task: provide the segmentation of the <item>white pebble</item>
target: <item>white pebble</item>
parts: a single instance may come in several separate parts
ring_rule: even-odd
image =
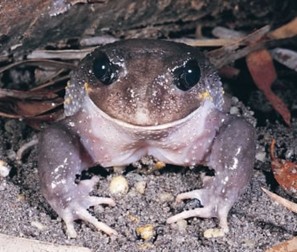
[[[128,192],[129,188],[128,182],[126,178],[123,176],[114,176],[111,181],[109,187],[109,191],[110,189],[111,194],[126,194]]]
[[[6,180],[4,180],[0,182],[0,191],[4,191],[6,189],[7,185],[7,184]]]
[[[146,181],[140,181],[136,183],[135,186],[136,191],[140,193],[140,194],[144,194],[145,190],[147,184]]]
[[[239,102],[239,99],[237,97],[233,96],[232,96],[231,100],[232,98],[232,102],[237,103]]]
[[[139,236],[144,240],[146,241],[151,239],[153,238],[155,234],[155,230],[153,225],[151,224],[146,224],[148,225],[141,226],[136,228],[136,232],[138,236]]]
[[[214,238],[223,237],[225,236],[225,232],[222,229],[218,228],[210,228],[212,229],[208,229],[204,231],[203,236],[206,238]]]
[[[233,106],[233,107],[230,108],[230,113],[231,115],[235,115],[239,114],[239,109],[238,108]]]
[[[164,192],[160,194],[159,197],[160,201],[163,202],[170,202],[174,200],[174,196],[170,193],[166,192]]]
[[[31,224],[32,226],[37,228],[38,230],[42,231],[46,229],[46,225],[45,227],[41,222],[37,221],[32,221]]]
[[[262,151],[258,151],[260,152],[257,152],[255,157],[256,159],[257,160],[263,162],[265,162],[266,158],[266,153]]]
[[[5,161],[1,160],[0,161],[0,177],[6,177],[8,176],[11,169]]]
[[[286,159],[290,159],[294,153],[294,150],[292,149],[288,149],[285,154]]]
[[[183,231],[186,230],[187,226],[187,221],[183,219],[182,220],[178,220],[176,223],[177,228],[179,231]]]

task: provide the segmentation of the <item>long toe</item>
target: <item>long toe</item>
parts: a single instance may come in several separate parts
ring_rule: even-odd
[[[98,229],[96,230],[100,230],[109,235],[117,235],[117,232],[113,229],[104,223],[99,221],[86,210],[83,208],[81,208],[77,210],[77,214],[79,218],[93,225]]]
[[[208,218],[212,217],[211,212],[211,210],[212,209],[203,207],[204,208],[196,208],[192,210],[190,210],[184,211],[171,217],[167,219],[167,223],[170,224],[178,221],[183,219],[187,219],[193,217]]]

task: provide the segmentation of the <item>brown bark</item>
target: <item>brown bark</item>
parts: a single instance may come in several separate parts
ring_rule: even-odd
[[[183,30],[195,30],[196,26],[200,24],[209,25],[218,24],[225,19],[225,24],[232,26],[263,25],[269,23],[286,22],[290,15],[286,13],[286,17],[281,20],[277,19],[277,14],[288,9],[292,10],[295,5],[294,0],[281,1],[275,0],[271,1],[267,0],[258,1],[242,0],[232,0],[228,1],[218,0],[162,0],[158,1],[146,0],[107,0],[103,1],[95,0],[1,0],[0,5],[0,53],[10,48],[18,50],[30,50],[44,46],[49,43],[54,43],[67,38],[77,38],[105,34],[110,34],[120,37],[166,37],[173,33]],[[68,10],[61,13],[57,12],[55,6],[60,3],[71,6]]]
[[[80,4],[72,5],[69,10],[56,16],[49,16],[54,12],[53,1],[47,0],[5,0],[1,5],[0,14],[1,18],[0,23],[0,32],[1,36],[2,50],[11,46],[22,43],[25,48],[32,49],[46,44],[52,42],[67,38],[79,37],[83,35],[94,35],[99,33],[103,29],[118,31],[122,31],[151,25],[152,26],[168,23],[172,23],[181,20],[185,22],[196,20],[209,13],[215,5],[208,2],[217,2],[208,0],[194,1],[186,0],[172,1],[168,0],[160,1],[139,1],[123,0],[119,1],[115,0],[106,1],[106,3]]]

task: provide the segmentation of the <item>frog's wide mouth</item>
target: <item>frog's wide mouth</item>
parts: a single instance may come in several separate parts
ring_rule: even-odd
[[[86,96],[85,101],[85,106],[90,114],[91,114],[95,117],[99,115],[107,121],[109,121],[123,128],[129,128],[137,131],[138,130],[143,130],[154,131],[175,127],[184,124],[194,117],[196,117],[197,119],[197,123],[199,124],[198,118],[199,118],[203,119],[205,117],[209,114],[211,110],[215,109],[215,106],[213,102],[209,100],[208,99],[203,102],[200,107],[193,111],[183,118],[166,123],[154,125],[139,125],[130,123],[113,117],[103,111],[96,106],[89,96]]]

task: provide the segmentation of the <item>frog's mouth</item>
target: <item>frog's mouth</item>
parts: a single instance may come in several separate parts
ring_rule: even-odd
[[[199,108],[190,113],[186,116],[180,119],[170,122],[161,124],[151,125],[139,125],[130,123],[116,118],[111,116],[97,107],[96,105],[89,96],[86,96],[85,103],[84,107],[86,108],[87,112],[90,116],[92,118],[100,117],[109,122],[122,128],[129,128],[135,130],[139,130],[158,131],[164,129],[175,127],[182,125],[189,121],[192,119],[194,119],[198,125],[200,122],[204,122],[204,120],[211,112],[211,111],[215,109],[215,105],[212,101],[207,99],[203,102]]]

